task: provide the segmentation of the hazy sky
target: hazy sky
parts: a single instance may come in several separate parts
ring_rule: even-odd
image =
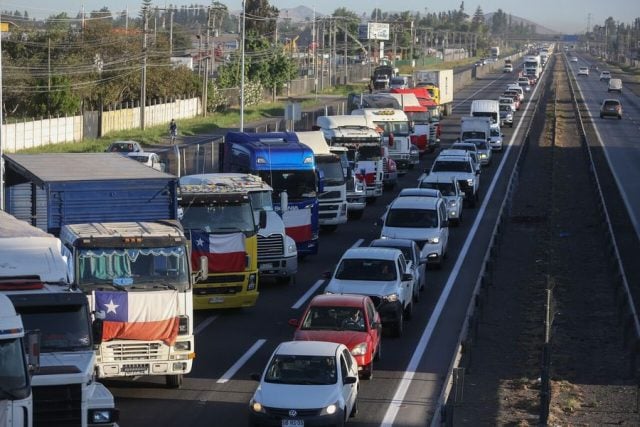
[[[504,11],[530,20],[557,31],[569,33],[584,32],[587,26],[588,14],[591,13],[591,24],[602,24],[607,17],[611,16],[617,21],[631,23],[636,17],[640,17],[640,0],[473,0],[465,2],[465,11],[471,16],[479,5],[485,13],[493,12],[500,8]],[[397,11],[412,10],[424,13],[425,9],[431,13],[459,8],[461,0],[441,0],[437,1],[415,0],[404,0],[401,7],[395,7],[394,2],[378,0],[353,0],[349,2],[342,0],[271,0],[270,4],[280,8],[289,8],[302,5],[316,9],[319,13],[329,14],[339,7],[345,7],[356,12],[370,14],[373,8],[377,7],[385,11]],[[14,10],[27,11],[31,17],[44,17],[65,11],[73,16],[84,8],[87,12],[107,6],[111,11],[121,11],[127,9],[134,15],[139,11],[142,1],[120,0],[31,0],[26,3],[14,0],[0,0],[0,9],[5,10]],[[210,5],[211,0],[157,0],[152,3],[160,7],[171,4],[176,6],[199,4]],[[219,0],[233,10],[240,10],[241,0]]]

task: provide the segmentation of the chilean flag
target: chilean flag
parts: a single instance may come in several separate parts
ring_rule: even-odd
[[[208,259],[208,267],[210,272],[215,273],[220,273],[244,271],[246,263],[245,237],[243,233],[217,234],[213,234],[205,232],[193,231],[191,235],[192,249],[191,254],[192,266],[198,266],[200,256],[206,256]]]
[[[162,340],[168,345],[173,345],[178,335],[179,320],[178,315],[178,291],[168,290],[167,291],[125,292],[95,291],[95,311],[104,313],[102,337],[105,342],[114,339],[147,340]]]
[[[288,235],[297,243],[306,242],[312,239],[311,210],[309,209],[299,209],[295,210],[288,210],[283,215],[283,221],[285,225],[286,233]]]

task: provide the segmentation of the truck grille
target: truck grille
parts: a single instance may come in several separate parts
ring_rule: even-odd
[[[325,193],[324,193],[319,196],[318,199],[322,200],[325,199],[340,199],[341,195],[340,191],[330,191]]]
[[[104,347],[103,362],[119,362],[131,360],[158,360],[162,359],[161,350],[161,345],[158,343],[132,343],[128,344],[109,344]]]
[[[33,387],[33,423],[34,427],[76,427],[82,425],[82,413],[81,409],[82,391],[80,384],[69,384],[67,385],[43,386]]]
[[[231,294],[231,295],[242,292],[243,288],[242,286],[223,286],[219,287],[204,287],[194,288],[193,293],[196,296],[214,295],[218,295]]]
[[[223,275],[208,276],[206,280],[200,283],[216,284],[239,283],[244,283],[245,279],[245,276],[241,274],[227,274]]]
[[[274,234],[267,236],[269,237],[258,236],[258,258],[261,260],[271,257],[276,257],[281,256],[284,252],[283,236],[278,234]]]

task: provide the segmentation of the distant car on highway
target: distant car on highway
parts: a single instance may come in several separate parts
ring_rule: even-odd
[[[500,118],[501,124],[502,126],[506,126],[513,127],[513,114],[514,112],[512,108],[511,104],[502,103],[499,105],[500,113]]]
[[[141,163],[147,166],[162,172],[165,172],[166,166],[161,160],[157,153],[150,152],[145,151],[141,152],[131,152],[125,153],[128,157]]]
[[[600,118],[611,116],[616,117],[621,120],[623,112],[621,102],[617,99],[605,99],[602,103],[600,109]]]
[[[607,70],[600,72],[599,80],[609,82],[610,78],[611,80],[611,75],[610,71],[605,71]]]
[[[511,64],[505,64],[503,68],[503,72],[505,73],[509,73],[513,72],[513,65]]]
[[[578,62],[578,58],[574,56],[570,57],[570,62],[574,62],[576,63]]]
[[[124,141],[115,141],[110,144],[105,151],[108,152],[128,153],[135,152],[140,152],[144,151],[142,147],[139,142],[130,140]]]
[[[300,319],[295,318],[288,321],[290,325],[296,327],[293,340],[300,341],[325,341],[345,344],[358,363],[358,370],[361,376],[366,379],[371,379],[373,374],[373,362],[380,357],[381,349],[381,319],[372,301],[367,295],[335,294],[320,294],[313,298]]]
[[[609,80],[608,87],[608,92],[612,92],[613,91],[621,93],[622,91],[622,83],[621,79],[616,78],[612,78]]]
[[[579,67],[579,69],[577,75],[580,76],[589,76],[589,68],[585,66],[583,67]]]

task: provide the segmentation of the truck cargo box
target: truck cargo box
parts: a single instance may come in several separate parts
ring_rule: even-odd
[[[177,219],[177,206],[176,197],[178,177],[155,170],[135,161],[116,153],[57,153],[53,154],[5,154],[6,184],[6,210],[18,218],[26,221],[46,231],[58,235],[61,225],[94,222],[147,221]]]

